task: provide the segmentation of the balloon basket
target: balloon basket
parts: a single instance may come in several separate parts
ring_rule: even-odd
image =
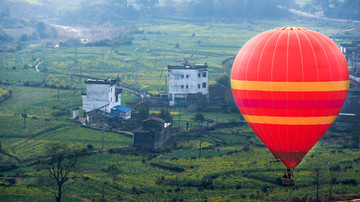
[[[282,184],[285,186],[294,186],[295,184],[295,179],[293,178],[290,179],[286,178],[282,178]]]

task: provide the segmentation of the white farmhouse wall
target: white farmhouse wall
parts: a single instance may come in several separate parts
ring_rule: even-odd
[[[180,66],[168,67],[169,77],[169,93],[172,97],[172,100],[170,101],[170,105],[174,106],[174,98],[186,98],[186,95],[190,93],[200,93],[207,96],[208,90],[208,76],[207,65],[202,68],[196,65],[194,66]]]
[[[87,112],[95,110],[101,108],[101,110],[108,112],[110,112],[110,109],[115,106],[121,104],[121,94],[118,95],[118,99],[116,103],[115,90],[115,85],[110,83],[98,82],[100,83],[93,82],[91,83],[86,83],[86,95],[82,95],[83,105],[83,109]],[[107,105],[106,107],[100,108],[106,105]]]
[[[208,80],[208,78],[207,71],[195,69],[173,69],[169,70],[169,93],[172,94],[178,94],[199,93],[205,95],[207,94]],[[204,73],[204,78],[203,76]]]

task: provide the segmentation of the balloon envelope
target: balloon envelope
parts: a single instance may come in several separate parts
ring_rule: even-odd
[[[247,42],[239,52],[234,61],[231,76],[232,93],[239,109],[245,119],[256,134],[276,158],[280,159],[288,168],[295,168],[307,153],[327,131],[339,113],[345,101],[349,87],[349,74],[346,60],[339,48],[333,41],[321,33],[297,27],[282,27],[259,34]]]

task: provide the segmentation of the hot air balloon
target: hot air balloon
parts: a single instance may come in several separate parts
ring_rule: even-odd
[[[264,32],[259,34],[247,42],[239,52],[234,61],[231,74],[231,84],[233,96],[238,107],[244,118],[255,133],[271,152],[275,158],[280,159],[288,169],[294,169],[302,160],[307,153],[327,131],[336,118],[344,103],[349,89],[349,74],[346,59],[336,44],[326,36],[320,33],[300,27],[283,27]]]

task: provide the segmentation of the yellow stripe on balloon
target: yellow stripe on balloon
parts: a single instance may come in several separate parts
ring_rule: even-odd
[[[290,125],[314,125],[331,124],[333,123],[337,116],[333,116],[315,117],[285,117],[265,116],[244,115],[243,116],[248,123],[269,124]]]
[[[308,30],[306,28],[298,27],[280,27],[278,28],[274,29],[276,30]]]
[[[268,91],[277,91],[300,92],[307,92],[314,91],[312,92],[321,91],[334,91],[349,90],[349,80],[341,81],[335,81],[303,82],[284,82],[262,81],[257,81],[237,80],[231,79],[231,85],[232,89],[241,90],[245,90]]]

